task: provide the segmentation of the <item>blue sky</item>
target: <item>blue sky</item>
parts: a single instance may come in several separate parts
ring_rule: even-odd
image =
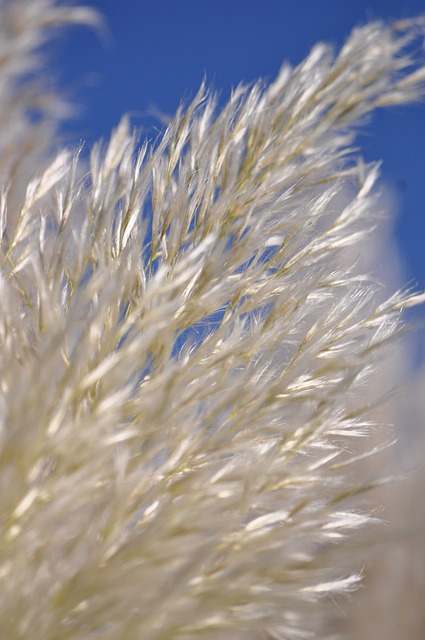
[[[296,64],[306,55],[314,43],[320,40],[340,45],[353,27],[375,18],[398,19],[425,13],[425,0],[241,0],[89,0],[85,3],[100,10],[107,24],[108,35],[101,39],[89,30],[74,29],[54,45],[58,71],[64,84],[81,107],[80,117],[67,128],[67,135],[77,143],[81,138],[91,143],[101,137],[107,137],[124,113],[131,113],[135,126],[146,127],[154,122],[149,115],[154,107],[170,115],[176,110],[182,97],[193,96],[204,76],[226,98],[231,88],[241,81],[249,82],[259,77],[274,78],[284,59]],[[360,142],[367,160],[383,160],[383,178],[398,202],[396,232],[404,267],[404,279],[425,289],[425,156],[425,101],[421,104],[378,112],[369,127],[364,127]]]

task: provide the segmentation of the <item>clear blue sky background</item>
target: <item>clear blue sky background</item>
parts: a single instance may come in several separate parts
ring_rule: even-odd
[[[182,97],[194,95],[204,76],[225,98],[232,87],[242,81],[249,82],[260,76],[273,79],[285,59],[297,64],[318,40],[340,45],[353,27],[375,18],[398,19],[425,13],[425,0],[114,0],[87,0],[86,4],[97,9],[104,15],[109,35],[101,40],[89,30],[74,29],[54,45],[58,72],[73,96],[82,107],[80,117],[67,128],[67,135],[75,142],[84,139],[91,143],[100,137],[107,137],[124,113],[130,113],[136,126],[145,126],[153,121],[148,115],[153,106],[170,115],[176,110]],[[396,231],[405,270],[405,279],[425,289],[425,103],[379,112],[360,139],[367,160],[383,159],[383,173],[385,181],[397,196],[399,207]]]

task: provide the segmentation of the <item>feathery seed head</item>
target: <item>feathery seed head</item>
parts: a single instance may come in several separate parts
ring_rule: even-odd
[[[30,70],[32,50],[41,43],[47,25],[72,20],[95,21],[86,9],[57,8],[52,0],[24,3],[17,0],[0,4],[1,24],[13,24],[24,9],[26,18],[6,35],[1,27],[0,47],[12,52],[2,64],[2,117],[18,129],[2,147],[1,246],[0,299],[0,525],[0,626],[2,637],[15,638],[172,638],[319,637],[325,630],[332,595],[352,590],[359,580],[358,568],[344,558],[344,539],[371,519],[359,512],[353,499],[373,483],[358,484],[349,469],[362,456],[350,442],[369,433],[367,386],[385,345],[398,333],[400,310],[423,300],[423,296],[398,294],[378,304],[376,287],[356,261],[375,222],[377,167],[356,162],[351,151],[356,127],[375,107],[412,101],[422,92],[425,70],[416,66],[405,51],[418,23],[388,27],[377,22],[355,30],[339,53],[319,44],[299,67],[284,66],[273,84],[238,87],[222,110],[204,85],[189,106],[180,109],[157,143],[141,145],[124,117],[106,147],[94,147],[86,177],[78,152],[61,151],[42,172],[37,171],[38,133],[26,114],[32,102],[17,90],[16,81]],[[40,132],[53,125],[49,111],[43,114]],[[44,98],[44,88],[31,82],[31,92]],[[10,104],[21,105],[11,116]]]

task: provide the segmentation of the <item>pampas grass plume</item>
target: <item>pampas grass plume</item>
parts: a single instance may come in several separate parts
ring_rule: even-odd
[[[177,114],[157,140],[142,142],[124,117],[107,143],[93,147],[88,165],[78,150],[63,149],[53,158],[48,144],[67,108],[43,79],[40,47],[58,23],[99,21],[89,9],[58,6],[53,0],[2,0],[0,7],[0,240],[0,637],[8,640],[169,639],[330,638],[335,598],[356,588],[362,567],[346,546],[373,518],[361,510],[361,494],[375,482],[355,472],[359,458],[375,454],[379,446],[355,444],[381,428],[372,424],[370,387],[381,358],[401,328],[401,311],[424,300],[422,295],[397,292],[386,299],[361,265],[362,248],[377,223],[376,166],[366,166],[351,150],[357,127],[376,108],[415,101],[424,90],[425,68],[410,58],[410,45],[423,26],[419,19],[388,26],[378,22],[354,30],[339,53],[320,43],[298,67],[283,66],[275,82],[236,88],[223,107],[205,86]]]

